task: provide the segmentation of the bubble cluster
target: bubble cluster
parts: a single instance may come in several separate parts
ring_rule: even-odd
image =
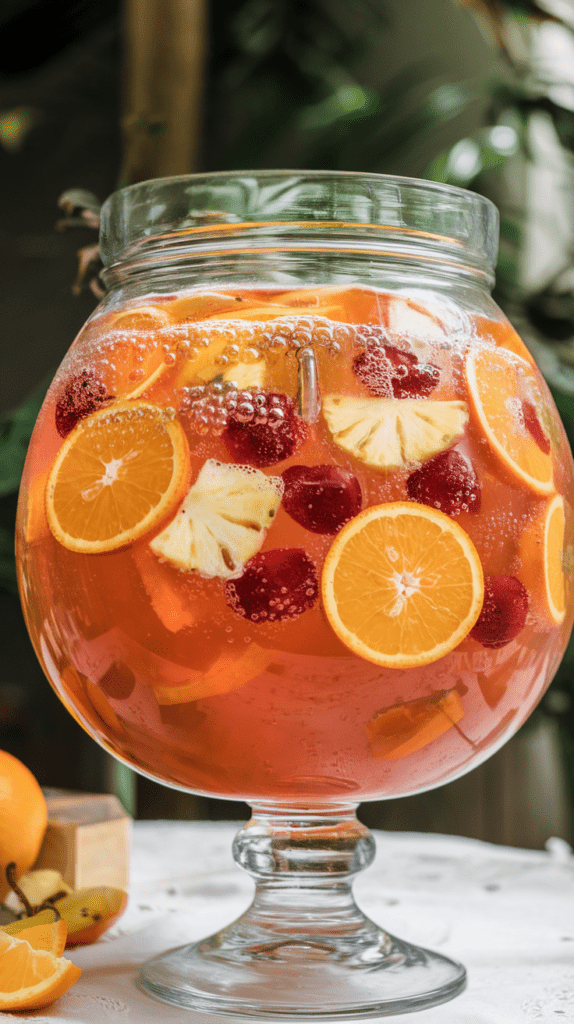
[[[432,364],[421,363],[415,353],[388,343],[387,334],[382,327],[363,325],[357,331],[355,341],[363,350],[353,361],[353,370],[370,392],[379,397],[392,398],[426,398],[438,385],[440,378],[440,370]]]
[[[276,429],[286,419],[281,396],[257,390],[240,390],[231,382],[211,382],[206,384],[182,388],[180,394],[180,411],[186,418],[191,429],[200,434],[221,435],[227,426],[230,418],[238,423],[255,425]]]
[[[268,321],[254,321],[234,320],[201,322],[179,325],[179,329],[188,346],[188,358],[193,359],[194,352],[199,353],[201,349],[211,345],[220,349],[215,361],[223,367],[230,365],[237,361],[254,362],[266,354],[294,351],[309,345],[326,349],[331,356],[338,355],[342,347],[354,339],[355,329],[352,325],[330,321],[326,318],[314,316],[281,316]],[[221,348],[222,341],[227,343]]]

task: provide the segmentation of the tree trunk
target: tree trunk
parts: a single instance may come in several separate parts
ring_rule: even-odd
[[[197,171],[199,160],[201,116],[207,28],[207,0],[125,0],[125,15],[124,144],[124,159],[120,182],[122,186],[151,178],[189,173]]]

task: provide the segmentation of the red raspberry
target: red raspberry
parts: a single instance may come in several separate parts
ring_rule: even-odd
[[[229,414],[227,425],[222,436],[235,461],[239,463],[246,463],[259,467],[266,467],[285,460],[306,440],[308,431],[306,423],[299,417],[292,399],[283,394],[271,393],[265,396],[265,411],[253,418],[252,402],[241,403]]]
[[[519,580],[511,576],[502,576],[496,577],[486,576],[482,610],[476,623],[470,632],[471,636],[485,647],[496,649],[504,646],[514,639],[523,628],[525,624],[529,604],[527,591]]]
[[[538,446],[545,454],[550,454],[551,448],[551,443],[549,438],[546,434],[539,419],[537,410],[533,403],[528,400],[523,400],[521,404],[524,423],[526,428],[531,435]]]
[[[55,418],[56,428],[61,437],[65,437],[76,426],[77,422],[94,412],[104,403],[115,397],[108,394],[106,387],[91,370],[85,370],[70,379],[56,403]]]
[[[285,486],[283,506],[290,516],[306,529],[319,534],[336,534],[343,525],[359,513],[362,503],[362,495],[359,481],[350,471],[335,465],[319,465],[315,466],[295,465],[285,470],[282,475]]]
[[[432,364],[421,364],[414,353],[401,349],[389,344],[377,344],[367,341],[365,350],[353,360],[353,370],[370,391],[374,394],[381,397],[408,398],[426,398],[439,383],[440,370]]]
[[[461,511],[479,512],[481,504],[481,488],[472,463],[457,450],[451,449],[431,458],[409,476],[406,484],[409,497],[413,500],[438,509],[449,516],[457,516]]]
[[[249,561],[241,578],[228,581],[225,586],[226,600],[237,613],[255,623],[261,623],[294,619],[313,606],[317,599],[319,587],[317,570],[312,560],[302,549],[277,549],[257,554]]]

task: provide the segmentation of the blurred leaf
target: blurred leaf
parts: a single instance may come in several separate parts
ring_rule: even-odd
[[[18,490],[27,450],[33,428],[49,384],[52,378],[52,373],[49,378],[44,378],[22,405],[12,412],[0,417],[0,497]]]
[[[14,547],[14,531],[0,526],[0,586],[7,590],[15,595],[18,594]]]
[[[0,144],[8,153],[15,153],[21,148],[28,134],[38,119],[38,114],[32,107],[21,106],[8,110],[0,111]]]

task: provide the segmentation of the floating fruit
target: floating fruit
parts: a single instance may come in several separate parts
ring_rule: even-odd
[[[247,649],[238,655],[235,651],[223,652],[206,672],[190,672],[189,678],[186,682],[170,686],[154,686],[154,693],[159,705],[170,705],[186,703],[226,693],[239,688],[261,673],[273,659],[273,653],[252,642]]]
[[[565,523],[563,498],[556,493],[548,502],[532,524],[525,527],[522,533],[520,544],[520,551],[522,572],[527,580],[543,580],[542,600],[537,603],[537,611],[553,624],[558,626],[564,619],[566,609],[563,558]]]
[[[11,861],[16,863],[15,875],[16,879],[29,870],[37,859],[47,826],[47,808],[45,799],[39,784],[30,770],[19,760],[5,751],[0,751],[0,901],[4,899],[10,887],[6,878],[6,868]]]
[[[172,319],[166,310],[151,304],[149,305],[130,307],[114,315],[110,325],[112,329],[136,333],[146,333],[153,332],[171,323]]]
[[[368,508],[343,528],[334,541],[326,558],[322,578],[322,595],[326,614],[337,635],[353,652],[371,662],[388,667],[411,668],[434,662],[455,648],[467,635],[479,616],[483,599],[483,575],[479,555],[465,531],[442,512],[411,502],[398,502]]]
[[[0,1011],[14,1011],[39,1009],[49,1005],[62,996],[77,980],[81,973],[81,969],[69,961],[42,949],[34,949],[26,939],[10,935],[0,929]]]
[[[544,454],[549,455],[551,451],[551,442],[550,438],[546,433],[539,418],[537,410],[535,406],[531,401],[524,399],[521,404],[522,419],[527,430],[533,438],[540,449]]]
[[[524,627],[529,603],[527,590],[520,581],[512,576],[486,576],[484,580],[484,601],[479,617],[470,632],[471,636],[485,647],[497,649],[506,645],[518,635]]]
[[[253,622],[261,623],[282,621],[296,618],[315,604],[318,594],[318,578],[315,566],[310,557],[302,549],[278,549],[259,553],[251,560],[240,578],[228,581],[225,588],[227,602],[237,613]]]
[[[215,379],[227,384],[232,384],[239,390],[254,390],[259,391],[263,386],[266,374],[266,362],[263,358],[250,363],[239,362],[223,370],[219,367],[208,367],[197,375],[198,379],[209,382]]]
[[[200,607],[198,601],[190,598],[175,575],[173,567],[168,564],[163,564],[146,543],[134,546],[132,556],[153,610],[166,629],[173,633],[194,625],[200,615]],[[123,672],[130,671],[128,667],[124,666]],[[102,685],[101,679],[98,685]]]
[[[547,417],[544,401],[535,373],[531,365],[519,357],[500,349],[470,349],[465,362],[465,376],[472,409],[480,429],[495,455],[512,477],[538,494],[547,495],[553,491],[552,456],[544,440],[547,436],[541,424]]]
[[[173,411],[141,401],[129,401],[100,411],[81,421],[62,446],[51,469],[46,490],[46,512],[49,526],[55,538],[69,550],[85,553],[108,552],[128,545],[155,528],[176,509],[189,483],[189,450],[183,429],[173,416]]]
[[[98,378],[94,371],[84,370],[67,381],[63,390],[56,402],[55,415],[56,428],[61,437],[66,437],[79,421],[97,410],[113,398],[108,392],[106,387]]]
[[[478,513],[481,505],[481,488],[471,461],[453,448],[435,456],[427,461],[408,477],[406,485],[409,497],[415,501],[436,508],[450,516],[458,516],[461,511]]]
[[[26,918],[0,928],[6,934],[26,939],[33,949],[46,951],[56,957],[61,957],[65,949],[67,936],[67,924],[62,918],[56,920],[54,910],[40,913],[50,913],[50,920],[40,922],[40,914]]]
[[[421,363],[415,353],[389,344],[385,344],[375,336],[365,338],[365,350],[353,360],[353,370],[373,395],[403,399],[408,398],[427,398],[439,383],[440,372],[436,365]],[[371,328],[371,333],[377,329]]]
[[[280,477],[269,476],[249,466],[241,466],[207,460],[173,520],[150,544],[151,551],[180,569],[197,572],[206,577],[228,579],[241,573],[246,563],[260,548],[280,504],[283,491],[283,483]]]
[[[468,421],[468,409],[463,401],[445,401],[349,397],[334,394],[324,397],[323,412],[335,443],[365,464],[384,470],[398,469],[410,462],[423,462],[451,446],[456,439],[461,437]]]
[[[377,757],[392,760],[402,758],[427,746],[442,735],[463,717],[464,711],[459,695],[455,690],[445,691],[443,690],[428,697],[416,699],[389,707],[378,713],[366,726],[367,733],[373,754]]]
[[[319,534],[335,534],[347,522],[359,513],[362,503],[362,495],[359,481],[350,471],[335,465],[293,465],[283,472],[282,477],[285,487],[283,498],[283,507],[293,519],[305,528]]]
[[[236,460],[260,467],[266,467],[282,461],[293,455],[297,449],[307,439],[307,425],[298,415],[293,400],[284,394],[261,393],[262,403],[258,402],[258,395],[247,396],[243,402],[238,401],[236,409],[230,412],[223,438],[230,452]]]

